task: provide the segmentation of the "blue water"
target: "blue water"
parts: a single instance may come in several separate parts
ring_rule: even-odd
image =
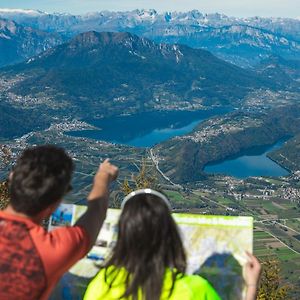
[[[85,120],[89,123],[102,130],[93,130],[73,131],[68,133],[68,135],[95,139],[138,147],[150,147],[158,143],[162,142],[175,136],[186,134],[190,132],[201,122],[213,116],[225,114],[230,111],[229,109],[220,108],[216,109],[201,111],[181,111],[159,112],[152,112],[134,115],[95,120]]]
[[[186,126],[176,129],[175,127],[175,129],[171,127],[162,129],[156,129],[145,135],[141,137],[138,137],[128,141],[127,144],[130,145],[138,147],[148,147],[171,138],[175,136],[183,135],[192,131],[202,120],[200,119],[198,120],[193,122]]]
[[[243,152],[236,156],[217,163],[212,164],[208,164],[203,170],[208,173],[220,174],[224,174],[236,177],[241,179],[254,176],[272,176],[274,177],[285,176],[289,174],[287,170],[283,168],[267,157],[267,153],[275,150],[281,147],[286,140],[281,140],[273,145],[269,146],[255,147],[250,150]]]

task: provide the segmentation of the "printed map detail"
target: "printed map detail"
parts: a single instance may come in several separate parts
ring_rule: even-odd
[[[209,280],[214,287],[223,299],[242,299],[244,292],[244,284],[242,274],[242,267],[246,262],[246,251],[252,252],[253,238],[253,221],[252,217],[234,217],[212,216],[204,216],[185,214],[172,214],[181,231],[188,260],[188,268],[187,272],[191,274],[198,274]]]

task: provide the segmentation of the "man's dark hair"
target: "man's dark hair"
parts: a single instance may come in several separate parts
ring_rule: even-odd
[[[42,145],[25,150],[17,161],[13,171],[13,174],[10,183],[10,203],[15,210],[30,216],[34,216],[56,202],[64,196],[69,189],[73,170],[73,164],[72,160],[63,149],[52,145]]]

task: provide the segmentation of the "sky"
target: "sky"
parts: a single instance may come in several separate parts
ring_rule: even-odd
[[[148,0],[150,1],[142,0],[0,0],[0,8],[18,8],[37,9],[51,13],[54,12],[65,12],[75,14],[81,14],[89,12],[105,10],[120,11],[145,8],[146,9],[153,8],[160,12],[165,11],[186,11],[196,9],[204,13],[213,13],[217,12],[225,14],[229,16],[245,17],[249,16],[276,17],[283,17],[300,18],[300,0]]]

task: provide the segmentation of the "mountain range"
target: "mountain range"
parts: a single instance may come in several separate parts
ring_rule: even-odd
[[[3,19],[0,19],[0,67],[7,65],[21,62],[44,51],[57,45],[62,43],[62,39],[58,34],[50,33],[17,24],[16,22]]]
[[[159,14],[153,10],[137,10],[130,12],[104,12],[75,16],[64,14],[48,14],[41,11],[0,9],[0,31],[0,66],[7,66],[0,71],[0,108],[3,112],[0,116],[0,136],[8,137],[23,134],[35,128],[45,128],[62,117],[72,117],[80,119],[97,118],[138,113],[155,110],[188,110],[205,109],[217,106],[240,107],[248,94],[260,96],[261,91],[299,91],[300,68],[299,63],[299,20],[260,18],[238,19],[218,14],[205,15],[197,11]],[[255,63],[255,67],[241,68],[236,65],[249,66]],[[103,32],[87,31],[91,29],[96,29]]]
[[[137,10],[126,12],[110,12],[106,11],[75,16],[67,14],[50,14],[38,11],[28,10],[18,10],[0,9],[0,17],[12,20],[22,25],[27,26],[50,33],[58,33],[64,40],[86,31],[110,31],[117,32],[124,31],[148,38],[157,42],[184,44],[194,48],[202,48],[210,51],[219,57],[243,67],[248,67],[258,64],[270,55],[281,56],[285,59],[300,60],[300,20],[284,18],[238,18],[230,17],[220,14],[204,14],[196,10],[188,12],[173,12],[159,13],[154,10]]]
[[[52,117],[71,116],[79,118],[95,118],[157,110],[203,109],[215,106],[238,106],[247,94],[260,89],[282,89],[281,83],[271,80],[252,71],[243,69],[219,59],[206,50],[194,49],[184,45],[159,44],[147,39],[129,33],[97,32],[92,31],[78,35],[68,42],[54,47],[23,63],[4,68],[0,73],[0,80],[2,103],[8,103],[14,107],[28,112],[28,118],[32,118],[31,114],[35,109],[39,110],[44,122]],[[14,133],[14,128],[7,128],[9,130]]]
[[[39,129],[45,129],[52,124],[68,118],[88,121],[100,118],[129,115],[151,111],[200,110],[222,107],[236,108],[236,112],[219,123],[202,123],[189,135],[172,139],[154,147],[153,151],[160,156],[159,166],[173,180],[180,182],[197,180],[204,174],[200,172],[209,161],[220,159],[255,145],[263,145],[285,136],[298,133],[299,123],[299,106],[290,106],[298,102],[300,73],[299,44],[296,30],[300,21],[285,19],[280,20],[262,19],[235,19],[220,15],[203,15],[198,12],[158,14],[154,11],[136,11],[125,13],[115,13],[107,12],[76,16],[43,13],[38,11],[0,11],[0,16],[7,18],[0,20],[0,51],[0,64],[7,66],[0,69],[0,138],[11,138]],[[213,129],[212,143],[203,143],[211,134]],[[101,31],[86,31],[94,27]],[[266,28],[259,28],[257,24],[263,24]],[[191,171],[195,178],[187,176]],[[238,109],[245,110],[241,115]]]

